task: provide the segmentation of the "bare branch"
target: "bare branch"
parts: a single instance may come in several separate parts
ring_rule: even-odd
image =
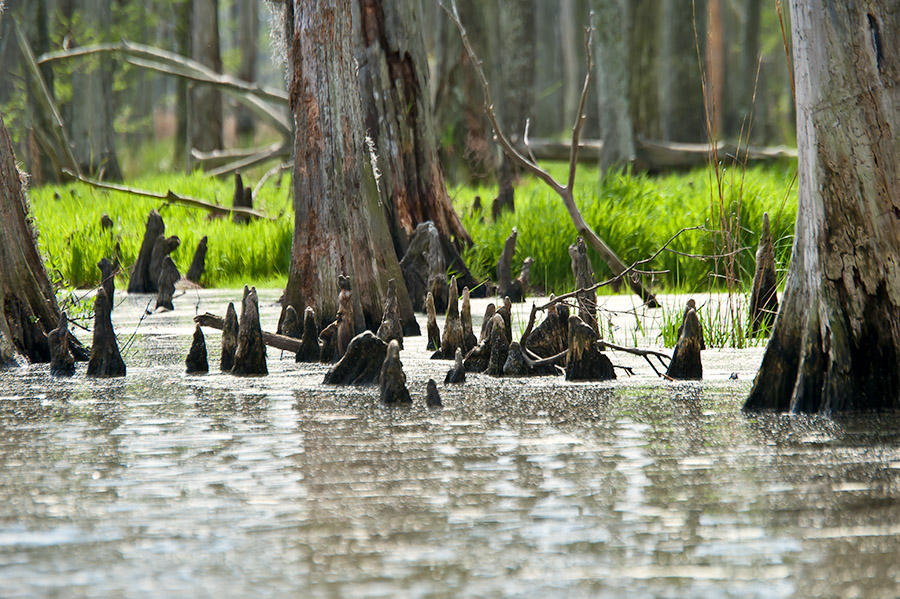
[[[579,107],[573,127],[569,171],[567,186],[568,190],[572,191],[574,184],[577,166],[577,158],[579,150],[579,144],[581,132],[586,119],[585,110],[586,103],[589,93],[592,76],[593,64],[592,44],[594,29],[593,19],[595,14],[591,10],[588,29],[587,27],[585,46],[587,59],[587,70],[585,76]]]

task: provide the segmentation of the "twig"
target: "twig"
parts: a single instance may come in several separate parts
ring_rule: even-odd
[[[288,169],[292,166],[290,162],[284,162],[271,168],[263,175],[254,187],[252,193],[254,200],[257,196],[258,192],[270,178],[280,171]]]

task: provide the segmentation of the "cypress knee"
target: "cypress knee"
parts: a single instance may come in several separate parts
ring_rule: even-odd
[[[105,290],[110,301],[111,307],[114,308],[115,280],[115,276],[118,272],[120,268],[118,257],[114,257],[113,263],[107,258],[103,258],[96,264],[101,272],[101,285]]]
[[[69,348],[69,335],[67,313],[61,312],[57,328],[53,329],[48,335],[48,341],[51,355],[50,368],[51,375],[58,376],[70,376],[74,374],[75,370],[75,362],[73,357]]]
[[[320,357],[320,351],[315,314],[313,308],[308,306],[305,310],[304,314],[303,333],[301,339],[301,346],[296,355],[296,362],[316,362]]]
[[[426,386],[426,406],[430,408],[442,407],[443,404],[436,384],[433,379],[429,379]]]
[[[195,283],[199,284],[202,277],[205,271],[205,261],[208,248],[208,237],[204,236],[199,242],[192,259],[191,264],[186,275],[187,279]]]
[[[701,346],[702,334],[699,320],[695,310],[689,308],[682,324],[682,329],[666,374],[673,379],[682,380],[702,380]]]
[[[165,233],[165,225],[162,218],[156,210],[150,210],[141,246],[130,277],[128,288],[128,293],[151,293],[155,291],[156,280],[150,278],[150,264],[152,251],[158,237]]]
[[[170,256],[165,256],[162,264],[157,282],[157,294],[156,309],[174,310],[173,302],[173,298],[175,290],[175,284],[180,278],[180,274]]]
[[[111,321],[111,304],[105,290],[101,287],[97,293],[94,305],[95,319],[91,352],[86,375],[93,377],[115,377],[126,376],[126,367],[121,357]]]
[[[227,372],[231,371],[234,365],[234,361],[238,338],[238,321],[235,309],[233,303],[229,303],[226,313],[222,337],[222,349],[220,361],[220,370]]]
[[[472,323],[471,310],[470,293],[468,287],[463,287],[460,315],[463,329],[464,349],[466,353],[475,347],[478,342],[474,334]]]
[[[454,366],[449,370],[444,380],[444,384],[456,384],[465,382],[466,378],[466,372],[463,361],[463,355],[461,349],[457,347],[454,359],[455,361]]]
[[[300,339],[302,335],[299,319],[293,306],[287,305],[284,309],[284,314],[281,320],[281,328],[278,332],[278,334],[298,339]]]
[[[507,359],[509,347],[509,340],[505,330],[506,326],[502,317],[500,314],[495,314],[492,319],[490,338],[490,355],[485,373],[492,376],[502,376],[503,372],[503,367]]]
[[[266,348],[262,338],[262,333],[259,320],[258,299],[255,287],[248,289],[245,285],[238,334],[238,341],[234,359],[234,366],[231,373],[238,375],[268,375],[266,360]]]
[[[403,346],[403,330],[399,315],[398,299],[394,279],[388,280],[388,288],[385,299],[382,320],[377,332],[377,336],[387,343],[393,340],[397,340],[401,350]]]
[[[578,316],[570,315],[568,323],[568,352],[566,358],[566,380],[610,380],[616,378],[613,366],[610,360],[600,349],[599,338],[594,329],[583,321]]]
[[[165,260],[180,244],[180,239],[176,236],[165,237],[161,235],[156,238],[153,248],[148,271],[149,282],[152,286],[147,292],[156,292],[158,289],[158,281],[163,269]]]
[[[194,332],[191,346],[186,359],[186,374],[194,374],[206,373],[209,371],[208,358],[204,335],[199,325],[197,325]]]
[[[427,335],[428,337],[426,349],[432,351],[436,351],[440,350],[440,340],[441,334],[436,321],[436,310],[432,293],[428,291],[425,302],[427,319]]]
[[[399,342],[395,338],[387,345],[386,356],[382,365],[379,378],[380,394],[381,401],[387,405],[400,403],[405,404],[412,403],[406,384],[406,378],[399,355],[400,349]]]
[[[387,352],[387,344],[370,331],[365,331],[351,340],[344,355],[326,374],[323,382],[327,384],[342,385],[371,385],[377,383]]]
[[[772,324],[778,311],[777,282],[773,242],[770,231],[768,214],[763,214],[763,226],[756,254],[756,264],[750,300],[751,335],[760,336],[771,330]]]

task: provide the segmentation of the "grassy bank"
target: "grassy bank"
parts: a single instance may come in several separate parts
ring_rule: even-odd
[[[75,287],[91,287],[99,282],[99,272],[95,265],[103,256],[112,256],[116,241],[120,244],[124,265],[122,281],[127,280],[127,273],[137,257],[148,212],[154,208],[160,211],[166,224],[166,235],[179,235],[182,244],[171,256],[181,272],[186,273],[198,242],[204,235],[208,236],[208,250],[203,285],[211,287],[237,286],[248,283],[264,286],[280,287],[285,283],[289,264],[293,227],[289,175],[278,182],[269,181],[260,191],[255,207],[278,220],[260,220],[237,226],[227,219],[210,219],[207,212],[199,209],[165,204],[158,200],[96,189],[81,183],[62,186],[47,186],[29,191],[33,217],[39,232],[39,244],[54,279]],[[230,206],[233,191],[233,181],[210,179],[201,175],[164,174],[128,182],[133,187],[164,193],[170,189],[179,193]],[[101,230],[100,218],[107,213],[115,223],[111,232]]]
[[[705,226],[707,230],[684,233],[668,247],[683,254],[712,256],[723,253],[722,235],[718,229],[720,206],[715,178],[705,169],[659,177],[613,174],[598,183],[598,170],[581,167],[578,173],[577,202],[588,224],[616,251],[626,264],[649,257],[683,227]],[[490,205],[497,192],[493,187],[457,187],[450,190],[456,207],[475,243],[466,254],[467,263],[477,276],[496,277],[495,268],[505,240],[514,226],[519,231],[514,268],[516,272],[525,256],[535,258],[532,281],[555,293],[572,290],[573,283],[567,247],[575,238],[575,229],[560,199],[546,185],[528,176],[516,189],[516,213],[506,213],[495,223],[491,220]],[[736,264],[742,286],[748,286],[753,274],[755,252],[763,213],[769,212],[779,269],[786,268],[790,253],[796,208],[795,166],[785,164],[725,172],[722,185],[726,215],[739,216],[740,226],[733,226],[739,248]],[[724,259],[701,259],[665,251],[644,269],[667,272],[654,276],[656,288],[675,291],[693,292],[723,287],[720,275],[725,273]],[[591,255],[595,271],[604,278],[611,273],[596,255]],[[567,165],[553,164],[548,169],[560,180],[565,180]],[[472,209],[475,196],[480,196],[483,209],[478,211]]]

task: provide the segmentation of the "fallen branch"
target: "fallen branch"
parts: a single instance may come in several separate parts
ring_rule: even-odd
[[[213,213],[225,216],[233,214],[241,214],[251,218],[257,218],[271,220],[275,220],[274,218],[249,208],[223,206],[188,196],[182,196],[170,190],[165,194],[115,184],[105,183],[75,173],[67,169],[62,169],[64,173],[84,183],[96,188],[126,193],[133,195],[161,200],[167,203],[179,204],[204,209]]]
[[[262,339],[265,344],[280,350],[291,352],[296,354],[300,349],[302,340],[277,334],[262,331]],[[202,327],[206,327],[224,331],[225,319],[210,313],[204,313],[194,317],[194,321]]]

